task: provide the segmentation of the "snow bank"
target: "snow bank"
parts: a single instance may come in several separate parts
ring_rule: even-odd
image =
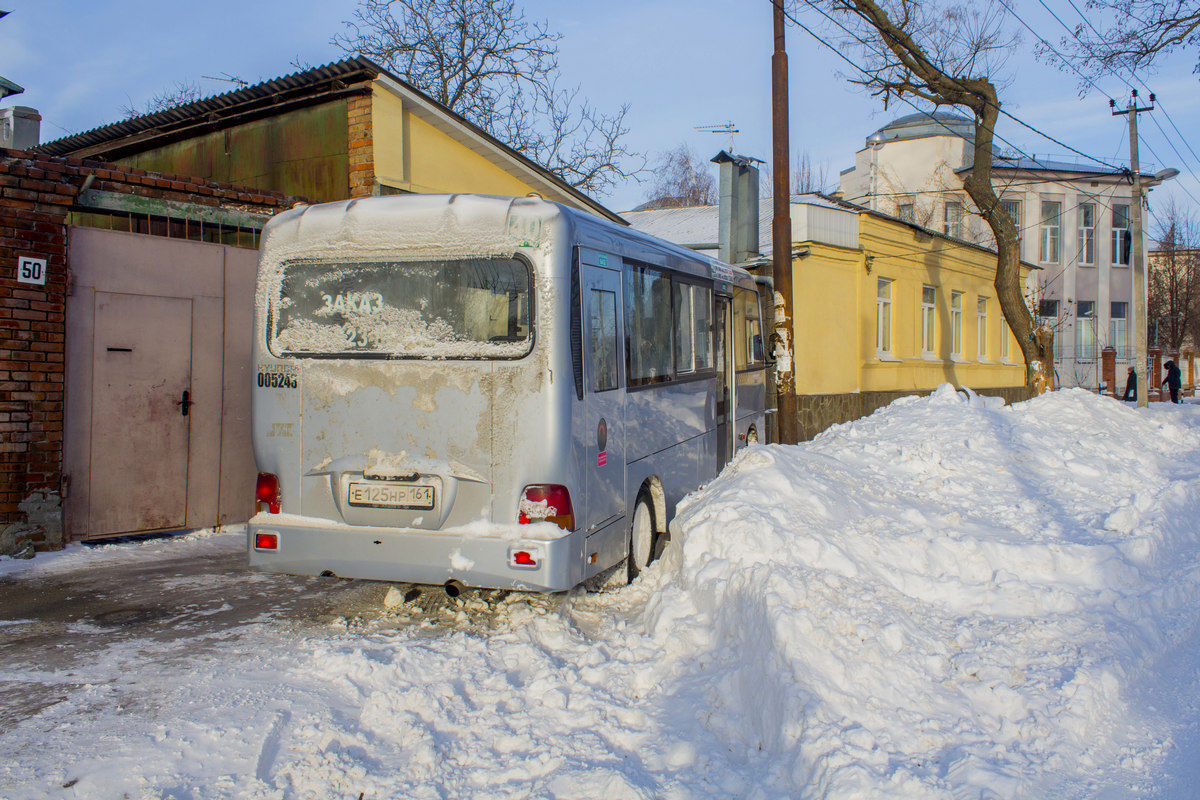
[[[1092,797],[1104,786],[1136,784],[1165,742],[1164,724],[1130,702],[1139,683],[1154,682],[1153,667],[1179,632],[1195,629],[1200,592],[1196,553],[1200,498],[1200,418],[1177,407],[1142,412],[1079,390],[1054,393],[1008,409],[944,386],[928,399],[904,399],[871,417],[831,429],[805,447],[757,447],[744,453],[718,480],[686,500],[675,523],[682,535],[646,609],[646,627],[683,669],[681,683],[704,681],[705,728],[720,731],[732,751],[771,752],[766,792],[835,797]]]
[[[669,552],[628,589],[599,595],[511,596],[490,608],[474,599],[426,617],[381,591],[377,617],[348,616],[329,629],[265,621],[196,643],[120,639],[71,672],[47,674],[36,663],[3,677],[17,687],[49,687],[58,701],[0,731],[0,795],[24,798],[512,798],[1072,798],[1193,795],[1194,782],[1165,780],[1173,761],[1196,763],[1197,741],[1180,755],[1173,742],[1198,720],[1200,583],[1196,521],[1200,512],[1200,408],[1162,405],[1143,411],[1078,391],[1057,392],[1010,408],[944,387],[928,398],[908,398],[799,447],[757,446],[743,452],[721,477],[683,503]],[[118,563],[116,549],[59,557],[52,570],[110,568]],[[201,549],[224,538],[179,543]],[[8,577],[35,581],[34,567]]]

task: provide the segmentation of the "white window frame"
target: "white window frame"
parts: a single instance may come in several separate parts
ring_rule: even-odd
[[[1010,329],[1007,323],[1002,316],[1000,326],[1000,350],[999,355],[1002,363],[1010,363],[1009,343],[1010,335]]]
[[[1019,199],[1010,199],[1001,199],[1002,207],[1009,215],[1013,221],[1017,231],[1018,243],[1018,252],[1021,253],[1021,246],[1024,240],[1023,219],[1023,201]]]
[[[951,357],[961,359],[962,355],[962,306],[963,292],[951,292],[950,314],[951,330]]]
[[[877,335],[876,352],[879,357],[891,357],[892,327],[892,279],[880,278],[877,281],[877,308],[876,331]]]
[[[1113,203],[1112,208],[1111,255],[1111,265],[1121,267],[1128,267],[1130,263],[1129,257],[1122,260],[1123,250],[1123,237],[1125,233],[1130,231],[1130,204]],[[1124,225],[1118,227],[1118,209],[1123,209]]]
[[[977,350],[979,361],[986,361],[988,352],[987,344],[988,314],[988,298],[980,295],[977,299]]]
[[[923,356],[928,357],[934,356],[936,352],[936,287],[928,285],[923,285],[922,292],[921,327],[922,335],[921,350]]]
[[[961,202],[953,200],[947,200],[944,206],[944,211],[943,230],[946,235],[956,238],[963,238],[963,226],[965,214],[964,207]]]
[[[1128,315],[1129,303],[1124,301],[1115,301],[1110,304],[1111,311],[1110,316],[1110,344],[1117,352],[1117,358],[1126,359],[1130,357],[1128,330]],[[1120,305],[1120,316],[1116,313]]]
[[[1094,361],[1097,357],[1097,347],[1096,310],[1094,301],[1077,301],[1076,305],[1075,326],[1075,357],[1077,361]],[[1084,314],[1085,306],[1090,309],[1090,314]]]
[[[1061,311],[1061,302],[1057,299],[1043,300],[1039,303],[1037,320],[1039,326],[1046,325],[1052,328],[1055,333],[1053,340],[1053,355],[1055,361],[1062,361],[1062,342],[1059,333],[1061,329],[1060,321]],[[1053,314],[1048,316],[1044,313],[1047,309],[1043,306],[1048,303],[1053,303]]]
[[[1044,263],[1059,263],[1061,246],[1061,221],[1062,201],[1042,199],[1041,204],[1041,212],[1039,232],[1039,262]]]
[[[1085,266],[1096,266],[1096,205],[1092,203],[1080,203],[1079,208],[1079,264]]]

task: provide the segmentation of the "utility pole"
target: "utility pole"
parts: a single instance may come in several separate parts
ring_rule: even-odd
[[[1114,100],[1109,100],[1113,115],[1128,115],[1131,167],[1132,175],[1132,193],[1130,214],[1131,260],[1133,283],[1133,317],[1135,337],[1135,365],[1143,374],[1137,385],[1137,407],[1148,407],[1148,390],[1151,378],[1147,343],[1148,333],[1146,295],[1146,280],[1142,226],[1142,192],[1140,175],[1137,127],[1137,113],[1153,110],[1155,95],[1150,93],[1150,106],[1142,108],[1137,107],[1138,91],[1133,89],[1129,106],[1123,110],[1116,110]]]
[[[772,232],[775,378],[779,443],[794,444],[798,441],[793,344],[792,236],[790,214],[789,159],[789,106],[785,41],[785,18],[781,0],[773,0],[774,22],[774,50],[772,58],[773,218]]]

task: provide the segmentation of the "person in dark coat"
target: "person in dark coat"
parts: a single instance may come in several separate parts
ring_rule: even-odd
[[[1164,365],[1167,371],[1163,384],[1169,388],[1172,403],[1180,403],[1179,395],[1181,387],[1181,370],[1173,360],[1168,360]]]
[[[1137,375],[1134,367],[1130,366],[1128,370],[1127,382],[1122,400],[1127,401],[1131,400],[1136,401],[1137,397]]]

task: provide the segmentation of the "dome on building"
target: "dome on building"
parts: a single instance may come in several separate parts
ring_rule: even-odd
[[[938,136],[955,136],[970,140],[974,138],[974,120],[953,112],[941,111],[918,112],[901,117],[878,130],[866,139],[869,147],[873,139],[878,142],[880,136],[884,142],[917,139]]]

